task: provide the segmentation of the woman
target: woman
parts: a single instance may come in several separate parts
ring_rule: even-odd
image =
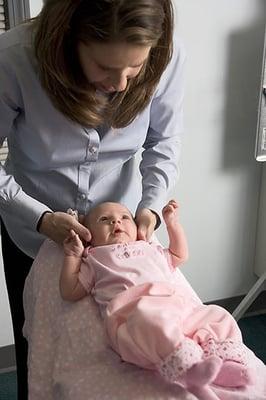
[[[180,43],[173,43],[173,13],[171,0],[64,0],[47,0],[39,16],[34,20],[0,36],[0,139],[8,138],[9,155],[0,177],[0,207],[4,266],[13,322],[16,348],[19,399],[27,399],[26,378],[26,343],[22,336],[23,316],[22,295],[25,278],[41,244],[46,236],[61,244],[71,228],[85,241],[89,239],[89,232],[85,227],[66,213],[68,208],[77,209],[80,214],[85,214],[93,205],[107,200],[126,204],[135,215],[140,239],[148,239],[160,221],[159,216],[167,194],[177,178],[177,162],[182,128],[183,70],[184,57]],[[142,147],[143,151],[141,159],[135,156]],[[139,168],[140,176],[136,173],[135,165]]]

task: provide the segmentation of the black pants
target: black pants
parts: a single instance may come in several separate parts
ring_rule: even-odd
[[[28,396],[27,373],[27,342],[22,334],[22,330],[24,322],[23,297],[23,290],[25,281],[33,261],[33,259],[24,254],[21,250],[17,248],[10,238],[2,222],[1,223],[1,228],[2,250],[6,282],[12,319],[15,343],[16,356],[17,372],[18,396],[18,400],[27,400]]]

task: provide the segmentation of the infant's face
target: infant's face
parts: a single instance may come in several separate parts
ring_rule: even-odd
[[[89,227],[92,235],[92,239],[91,244],[94,246],[99,246],[112,244],[123,243],[137,240],[137,228],[132,216],[130,212],[127,208],[120,204],[116,203],[104,203],[98,206],[97,206],[90,216],[90,220]]]

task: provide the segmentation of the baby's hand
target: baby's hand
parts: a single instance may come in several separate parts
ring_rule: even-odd
[[[178,205],[176,201],[171,199],[163,209],[162,212],[163,218],[167,226],[178,221]]]
[[[84,249],[83,243],[79,237],[79,235],[74,232],[71,228],[69,236],[63,241],[64,251],[65,255],[69,256],[82,257]]]

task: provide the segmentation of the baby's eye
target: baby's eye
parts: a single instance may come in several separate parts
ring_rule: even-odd
[[[125,219],[129,219],[131,218],[127,215],[123,215],[123,217],[121,218]]]
[[[99,221],[102,222],[106,221],[109,219],[105,216],[101,216],[103,217],[100,217]]]

